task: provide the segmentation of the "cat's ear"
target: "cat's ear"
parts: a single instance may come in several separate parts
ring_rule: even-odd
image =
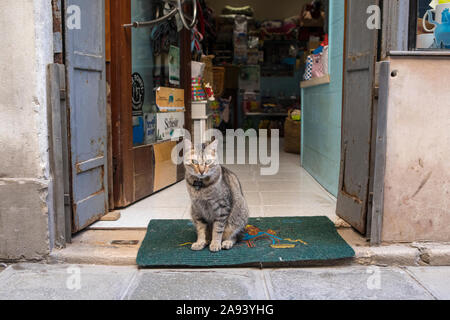
[[[216,139],[208,145],[205,149],[207,152],[214,156],[216,156],[218,148],[218,142],[220,142]]]

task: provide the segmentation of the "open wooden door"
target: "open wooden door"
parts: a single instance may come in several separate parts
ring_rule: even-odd
[[[67,98],[70,126],[69,136],[71,173],[71,202],[73,211],[72,232],[76,232],[96,221],[108,211],[107,188],[107,143],[106,110],[105,40],[105,13],[104,0],[65,0],[65,11],[70,19],[74,19],[65,24],[65,59],[67,78]]]
[[[134,22],[148,22],[156,19],[165,12],[161,8],[162,2],[154,0],[113,0],[110,7],[111,27],[111,107],[112,121],[113,191],[115,208],[121,208],[126,207],[184,178],[184,165],[172,165],[170,154],[174,143],[169,139],[164,140],[156,139],[147,141],[144,137],[145,132],[144,125],[145,116],[155,114],[154,106],[156,101],[155,95],[158,87],[184,89],[185,107],[184,117],[185,127],[189,130],[191,121],[190,106],[191,89],[190,64],[191,59],[190,42],[191,31],[184,28],[180,31],[173,22],[168,25],[174,36],[167,43],[179,49],[180,65],[180,75],[179,84],[170,83],[169,76],[162,76],[169,70],[164,61],[169,52],[162,52],[151,38],[154,28],[160,28],[161,23],[165,23],[171,19],[153,24],[143,24],[139,27],[134,27]],[[133,104],[133,95],[136,99]]]
[[[342,137],[341,164],[337,208],[337,214],[362,234],[366,234],[367,208],[369,197],[370,166],[371,152],[372,126],[373,92],[375,73],[375,67],[377,52],[377,38],[378,30],[370,30],[367,26],[367,8],[377,3],[373,0],[347,0],[346,5],[346,20],[344,62],[343,104],[342,123]]]

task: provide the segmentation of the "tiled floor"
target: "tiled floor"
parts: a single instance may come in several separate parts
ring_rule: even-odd
[[[250,208],[250,214],[254,217],[289,216],[328,216],[333,222],[336,218],[335,214],[336,200],[317,183],[300,165],[300,156],[283,152],[280,152],[280,168],[278,174],[271,176],[261,176],[259,165],[226,165],[239,176]],[[101,221],[92,225],[90,229],[132,228],[146,228],[151,219],[190,219],[189,211],[190,201],[184,180],[172,186],[159,192],[121,211],[121,218],[116,221]]]

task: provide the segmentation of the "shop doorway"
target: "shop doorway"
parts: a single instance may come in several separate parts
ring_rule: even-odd
[[[72,229],[73,233],[83,229],[146,229],[149,219],[189,219],[189,200],[183,180],[184,176],[183,165],[173,165],[168,155],[176,142],[159,137],[145,140],[153,121],[146,114],[155,114],[155,118],[163,111],[174,112],[182,126],[191,131],[199,118],[193,112],[196,97],[191,95],[192,61],[205,63],[205,79],[212,79],[216,101],[206,104],[203,127],[221,130],[278,129],[280,133],[279,156],[279,169],[275,175],[265,176],[260,174],[261,164],[226,164],[240,176],[253,217],[325,215],[336,222],[336,205],[339,215],[364,234],[364,230],[350,218],[353,211],[341,191],[350,185],[344,183],[346,175],[353,174],[354,163],[343,167],[351,148],[341,145],[341,125],[324,135],[323,129],[332,121],[343,118],[343,142],[352,137],[359,139],[342,113],[342,97],[338,93],[350,88],[348,74],[342,82],[342,56],[328,56],[329,69],[323,68],[312,78],[305,78],[308,57],[313,51],[317,54],[344,50],[344,39],[335,35],[343,32],[349,14],[358,15],[363,7],[348,8],[345,1],[332,2],[331,8],[328,1],[283,1],[279,11],[274,13],[272,1],[253,1],[250,7],[243,7],[240,1],[198,1],[203,21],[194,32],[178,27],[176,21],[168,27],[166,48],[156,54],[154,48],[162,43],[155,28],[134,28],[140,23],[169,14],[163,3],[137,0],[111,1],[105,0],[105,12],[99,5],[88,11],[105,16],[105,70],[96,71],[107,79],[105,103],[99,105],[105,120],[101,126],[102,133],[100,143],[103,155],[102,159],[86,160],[89,164],[100,163],[99,175],[103,180],[85,199],[90,199],[102,193],[103,207],[93,211],[84,224]],[[166,88],[174,91],[183,89],[183,110],[160,110],[157,100],[158,88]],[[366,164],[368,174],[363,177],[366,187],[362,192],[366,196],[358,206],[359,218],[366,222],[369,200],[370,167],[366,157],[354,161]],[[335,95],[330,98],[336,107],[307,113],[316,103],[327,104],[328,100],[322,98],[331,92]],[[120,211],[122,217],[116,221],[95,221],[112,209]],[[367,87],[372,87],[372,59],[363,68],[367,73]],[[362,20],[347,27],[346,39],[352,38]],[[341,159],[333,166],[336,170],[323,170],[327,165],[326,158]],[[256,151],[247,145],[235,147],[234,152],[244,151],[247,155]],[[74,163],[72,173],[72,181],[82,174]],[[70,48],[67,44],[67,69],[71,69]],[[366,115],[372,129],[372,110],[370,105]],[[346,44],[345,49],[349,57],[356,52],[349,50],[353,46]],[[86,169],[91,177],[98,166]],[[370,144],[364,154],[372,157]],[[330,134],[338,138],[330,145]],[[313,162],[314,166],[303,166],[305,161]],[[73,200],[72,207],[79,210],[79,206]],[[77,191],[73,188],[72,193],[75,200]],[[90,70],[81,66],[82,73]],[[347,63],[345,71],[352,71]],[[73,211],[74,220],[79,212]],[[312,139],[320,148],[315,148]],[[74,116],[73,121],[82,119]],[[171,35],[170,28],[176,29]]]
[[[327,6],[325,1],[316,9],[315,16],[305,21],[300,29],[298,18],[309,2],[287,1],[278,14],[272,12],[270,3],[266,1],[257,1],[241,12],[226,12],[228,1],[198,1],[202,19],[193,35],[189,35],[188,50],[183,50],[184,43],[180,43],[180,59],[190,69],[185,71],[188,80],[183,87],[188,93],[185,100],[185,127],[194,127],[197,119],[190,106],[198,101],[192,101],[190,81],[196,62],[205,63],[205,82],[213,83],[217,102],[207,103],[203,128],[243,130],[276,129],[280,132],[279,158],[280,164],[278,172],[271,176],[263,176],[260,172],[261,164],[226,164],[229,168],[238,173],[248,200],[252,216],[292,216],[325,215],[335,220],[336,199],[301,166],[300,147],[301,121],[292,121],[290,132],[285,132],[285,123],[289,113],[301,110],[300,89],[307,53],[325,41],[328,27]],[[115,200],[116,209],[121,211],[121,218],[117,221],[101,221],[91,225],[90,229],[131,228],[146,228],[151,218],[175,219],[189,218],[189,199],[183,181],[169,187],[146,192],[151,184],[151,175],[145,179],[147,169],[154,175],[154,145],[132,143],[136,130],[128,125],[134,122],[130,103],[134,88],[130,88],[127,77],[114,78],[115,71],[111,71],[111,96],[114,121],[115,100],[120,100],[121,126],[126,125],[124,134],[127,138],[120,137],[120,146],[113,132],[114,174],[114,195],[119,194],[119,201]],[[138,44],[134,40],[142,34],[146,40],[152,37],[152,28],[122,28],[127,24],[151,20],[158,16],[147,0],[144,8],[139,0],[113,5],[110,12],[120,18],[111,20],[111,48],[120,52],[113,55],[127,58],[121,60],[120,73],[132,75],[136,73],[133,62]],[[252,61],[240,61],[238,43],[242,35],[234,36],[235,16],[242,15],[247,17],[245,37],[253,42],[245,55]],[[147,71],[139,72],[146,87],[146,95],[154,89],[147,83],[153,83],[157,87],[155,76],[156,56],[148,45],[149,55],[152,59],[148,77],[141,75]],[[236,141],[234,152],[254,152],[249,145],[238,146]],[[181,181],[183,172],[180,168],[177,181]],[[122,108],[127,100],[131,108]],[[179,42],[184,36],[179,34]],[[129,178],[133,170],[133,179]],[[214,10],[215,16],[210,15]]]

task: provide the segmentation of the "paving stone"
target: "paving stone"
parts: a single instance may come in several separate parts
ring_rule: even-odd
[[[214,270],[185,270],[181,271],[159,270],[141,270],[132,287],[127,295],[127,299],[146,300],[166,299],[169,300],[175,299],[186,300],[209,300],[213,299],[224,300],[240,300],[267,299],[266,291],[264,285],[262,274],[260,271],[251,269],[216,269]]]
[[[385,299],[433,299],[431,295],[403,270],[395,268],[365,267],[346,267],[344,268],[324,268],[302,269],[264,270],[264,273],[266,277],[269,294],[271,299],[296,299],[300,300],[307,299],[315,300],[318,299],[335,300],[339,299],[346,300],[364,300],[368,299],[372,300]]]
[[[417,280],[432,293],[435,298],[445,300],[450,300],[450,267],[408,267],[407,270],[412,273],[413,277]]]
[[[57,265],[27,264],[16,264],[9,267],[0,274],[0,300],[13,300],[17,299],[24,300],[69,300],[73,299],[82,300],[105,300],[118,299],[122,297],[131,281],[133,275],[137,272],[137,268],[131,267],[94,266],[80,265]]]

